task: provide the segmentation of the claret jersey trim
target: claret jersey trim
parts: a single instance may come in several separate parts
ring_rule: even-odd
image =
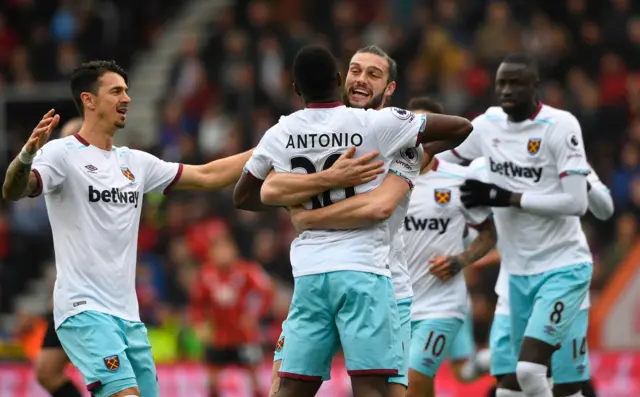
[[[73,135],[79,142],[85,146],[90,146],[90,143],[87,141],[81,136],[77,133]]]

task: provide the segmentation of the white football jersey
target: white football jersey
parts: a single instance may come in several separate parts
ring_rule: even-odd
[[[499,273],[495,287],[495,292],[498,297],[496,305],[495,314],[510,315],[509,296],[509,287],[508,274],[503,266],[501,261]],[[488,181],[488,171],[485,158],[478,158],[471,163],[469,167],[473,170],[473,177],[484,182]],[[592,168],[589,166],[591,172],[588,177],[588,180],[602,184]],[[588,291],[587,295],[580,308],[583,309],[590,307],[590,296]],[[477,231],[470,229],[468,238],[474,238],[473,236],[477,235]]]
[[[475,225],[483,223],[490,214],[490,210],[483,208],[469,210],[465,209],[460,200],[459,188],[466,178],[468,171],[467,167],[438,161],[432,170],[417,177],[404,224],[404,238],[414,296],[412,307],[412,320],[420,320],[428,318],[459,318],[464,320],[467,312],[467,292],[464,274],[461,272],[449,281],[444,282],[431,274],[429,261],[438,256],[447,256],[460,254],[464,250],[463,236],[467,223]]]
[[[181,164],[165,162],[147,153],[122,147],[115,147],[109,152],[90,145],[78,135],[50,141],[40,150],[33,163],[32,168],[38,180],[40,192],[44,194],[53,236],[57,274],[54,290],[54,316],[56,328],[67,318],[83,311],[92,310],[116,316],[128,321],[140,321],[135,285],[138,231],[144,193],[162,193],[180,178],[182,168]]]
[[[408,298],[413,296],[413,291],[405,252],[404,233],[404,222],[408,209],[415,178],[419,175],[424,154],[421,145],[415,150],[411,148],[402,150],[396,157],[391,164],[390,171],[404,178],[411,187],[408,193],[396,208],[391,216],[388,220],[391,241],[390,264],[391,276],[394,288],[394,293],[397,300]]]
[[[509,122],[506,114],[498,107],[492,107],[473,121],[474,129],[470,135],[454,152],[461,157],[471,160],[481,157],[487,159],[488,181],[516,193],[531,192],[542,194],[562,193],[561,178],[568,174],[578,173],[587,175],[589,171],[583,146],[581,128],[575,117],[568,112],[543,105],[534,119],[518,123]],[[493,208],[494,220],[498,234],[498,249],[510,274],[530,275],[580,263],[592,263],[592,257],[578,216],[562,216],[552,217],[533,214],[517,208]]]
[[[386,108],[379,111],[350,108],[338,103],[306,108],[281,118],[277,124],[266,132],[245,167],[245,171],[260,179],[265,179],[272,169],[278,172],[314,173],[330,168],[343,152],[352,146],[356,147],[355,157],[374,152],[380,153],[376,160],[383,160],[386,171],[397,154],[403,149],[415,148],[426,127],[426,116],[395,108]],[[294,277],[344,270],[369,272],[390,277],[389,263],[390,235],[387,221],[368,228],[345,230],[311,230],[303,232],[292,242],[290,257]],[[354,187],[327,191],[303,205],[308,209],[316,209],[358,194],[365,193],[379,186],[385,177],[386,172],[370,182]]]

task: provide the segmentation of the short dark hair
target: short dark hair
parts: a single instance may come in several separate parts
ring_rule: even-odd
[[[407,106],[408,110],[415,111],[421,110],[436,114],[443,114],[444,110],[443,105],[437,101],[429,97],[424,96],[422,97],[415,97],[410,100]]]
[[[539,73],[538,64],[534,57],[528,54],[524,53],[511,53],[506,56],[501,63],[509,63],[523,65],[537,76]]]
[[[388,83],[392,82],[397,80],[398,74],[398,70],[396,61],[392,58],[382,49],[376,45],[371,45],[360,49],[355,53],[368,53],[373,54],[379,56],[383,58],[387,61],[389,70],[389,74]]]
[[[333,96],[338,85],[338,71],[335,58],[329,50],[322,46],[318,45],[310,45],[302,48],[296,55],[293,64],[293,80],[300,90],[302,95],[306,101],[311,101],[321,99],[325,99]]]
[[[84,92],[89,92],[97,94],[99,80],[105,73],[112,72],[121,75],[128,85],[128,78],[125,70],[114,61],[95,60],[83,63],[76,68],[71,75],[70,82],[73,100],[81,116],[84,117],[84,110],[82,101],[80,95]]]

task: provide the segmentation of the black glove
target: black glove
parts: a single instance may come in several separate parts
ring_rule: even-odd
[[[461,194],[461,201],[466,208],[481,207],[479,206],[490,207],[509,207],[512,194],[513,193],[496,185],[483,182],[471,179],[466,181],[460,188]]]

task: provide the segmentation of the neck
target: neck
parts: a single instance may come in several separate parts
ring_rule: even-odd
[[[108,151],[112,150],[114,137],[116,127],[108,127],[96,121],[92,122],[85,119],[78,133],[85,141],[91,145],[103,150]]]
[[[331,96],[324,97],[311,100],[303,99],[304,101],[305,106],[308,108],[309,104],[313,104],[320,103],[320,104],[327,103],[340,102],[340,100],[339,96],[335,95],[331,95]]]
[[[540,110],[542,103],[536,100],[531,103],[527,106],[517,110],[509,116],[509,121],[514,122],[520,122],[524,121],[528,119],[532,119],[532,120],[536,117]]]

